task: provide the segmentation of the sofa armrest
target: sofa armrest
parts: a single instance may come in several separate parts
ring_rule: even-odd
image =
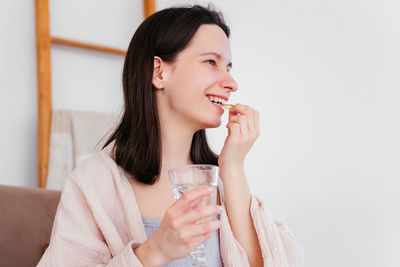
[[[45,244],[49,242],[53,223],[56,211],[61,195],[61,191],[56,191],[44,189],[0,185],[0,258],[2,262],[2,266],[36,266],[40,259],[44,251]]]

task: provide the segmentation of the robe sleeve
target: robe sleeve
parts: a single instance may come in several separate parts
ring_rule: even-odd
[[[262,200],[256,196],[251,195],[250,212],[253,223],[259,242],[264,264],[264,267],[304,267],[304,252],[291,232],[286,225],[274,219],[267,207]],[[221,244],[221,252],[225,267],[250,267],[248,256],[234,235],[230,227],[229,220],[225,211],[221,215],[221,228],[220,232]],[[220,178],[218,183],[222,205],[224,206],[225,200],[223,183]]]
[[[122,245],[120,251],[111,252],[109,247],[99,228],[87,202],[85,195],[73,177],[70,177],[65,184],[57,211],[53,227],[49,246],[37,266],[42,267],[49,266],[53,267],[64,266],[95,266],[122,267],[126,266],[141,267],[143,266],[132,250],[141,244],[138,241],[132,240],[128,244]]]
[[[287,227],[286,225],[274,219],[269,211],[261,199],[253,195],[251,201],[250,211],[255,229],[259,240],[259,244],[261,249],[265,267],[302,267],[304,264],[304,252],[297,242],[294,236]]]

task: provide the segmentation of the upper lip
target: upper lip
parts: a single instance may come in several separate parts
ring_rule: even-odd
[[[220,95],[214,94],[206,94],[206,96],[209,96],[218,97],[227,101],[228,101],[229,97],[229,96]]]

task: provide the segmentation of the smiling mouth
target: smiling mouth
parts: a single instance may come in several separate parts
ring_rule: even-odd
[[[227,101],[221,98],[212,96],[207,96],[212,103],[221,106],[219,107],[224,107],[224,104],[225,106]]]

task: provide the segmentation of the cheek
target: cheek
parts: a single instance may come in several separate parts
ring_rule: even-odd
[[[217,81],[217,72],[215,71],[210,67],[201,67],[203,68],[198,68],[196,72],[194,73],[193,73],[192,77],[195,82],[203,87],[204,89],[210,87],[216,83]]]
[[[196,70],[186,71],[181,74],[182,78],[175,82],[175,88],[177,89],[175,93],[181,100],[185,100],[189,103],[194,103],[204,97],[206,90],[212,87],[216,82],[216,75],[207,70],[200,68]]]
[[[203,105],[209,101],[205,96],[206,91],[214,86],[217,81],[217,74],[210,68],[201,66],[198,68],[189,68],[181,70],[177,73],[174,74],[174,78],[169,85],[169,98],[170,104],[176,111],[183,112],[187,114],[195,115],[196,114],[195,110],[203,109],[206,107]],[[199,116],[198,112],[196,116]]]
[[[197,100],[197,105],[204,105],[204,103],[208,103],[209,101],[207,97],[206,98],[206,93],[211,93],[213,89],[213,87],[215,92],[216,84],[216,80],[214,76],[204,71],[201,74],[200,72],[194,77],[193,78],[193,87],[189,88],[192,90],[192,95],[194,99],[190,100],[192,101]]]

